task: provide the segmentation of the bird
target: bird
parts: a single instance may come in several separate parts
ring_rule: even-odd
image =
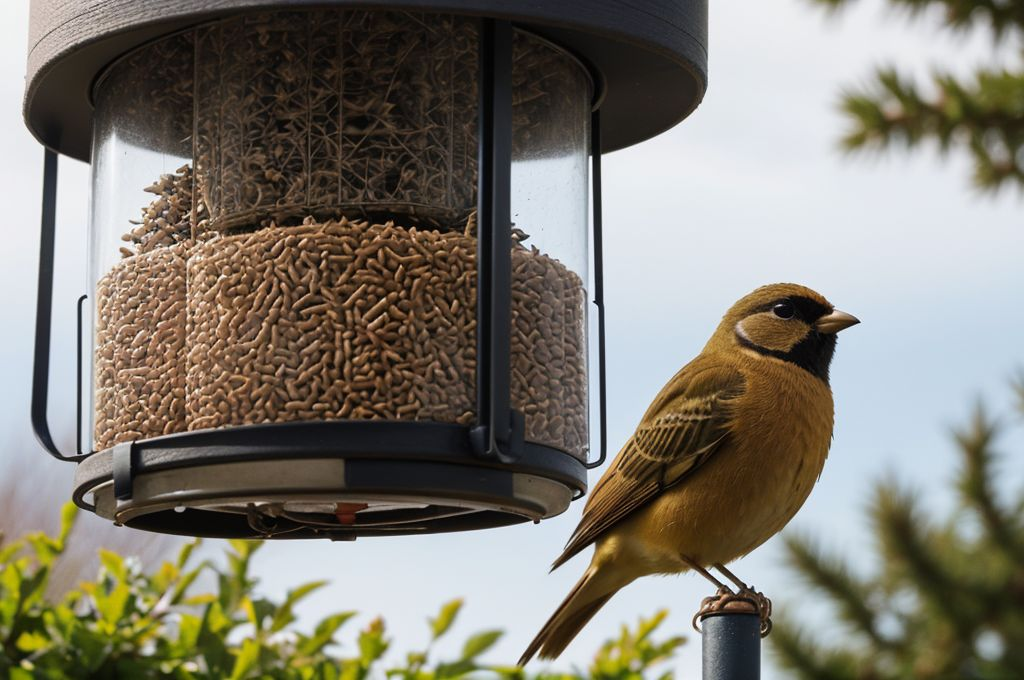
[[[545,659],[556,658],[603,605],[619,590],[641,576],[694,571],[716,584],[719,596],[738,596],[756,604],[764,622],[771,604],[723,566],[760,546],[789,522],[805,501],[823,469],[832,438],[834,417],[829,372],[838,332],[860,322],[856,317],[836,309],[821,294],[799,284],[781,283],[762,286],[739,300],[727,311],[700,354],[678,371],[654,398],[638,426],[592,490],[579,523],[563,551],[550,567],[553,571],[592,544],[596,546],[586,571],[523,653],[518,665],[523,666],[536,654]],[[713,567],[737,587],[736,594],[710,572]]]

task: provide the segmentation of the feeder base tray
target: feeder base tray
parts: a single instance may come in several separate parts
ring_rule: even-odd
[[[221,538],[325,538],[348,541],[360,536],[436,533],[502,526],[555,516],[586,490],[586,470],[579,460],[557,449],[526,443],[518,462],[506,465],[475,455],[467,426],[428,422],[326,421],[256,425],[184,433],[121,444],[87,457],[75,471],[75,503],[119,524],[162,533]]]

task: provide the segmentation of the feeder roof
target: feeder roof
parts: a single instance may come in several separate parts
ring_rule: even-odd
[[[648,139],[675,125],[693,111],[702,99],[707,83],[707,0],[397,0],[345,0],[327,3],[323,0],[32,0],[26,87],[23,109],[28,128],[44,145],[73,158],[89,161],[93,110],[90,93],[96,77],[117,57],[157,37],[203,22],[249,10],[334,6],[341,8],[367,8],[456,13],[507,19],[576,53],[597,72],[601,94],[603,146],[607,152]]]

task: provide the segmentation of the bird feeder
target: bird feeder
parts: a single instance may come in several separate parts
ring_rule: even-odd
[[[585,491],[590,460],[588,306],[597,303],[601,431],[604,427],[603,324],[601,313],[600,153],[651,138],[693,111],[705,89],[706,0],[487,2],[483,0],[340,2],[189,0],[155,3],[138,0],[33,0],[25,109],[27,126],[46,148],[32,419],[37,436],[51,455],[76,462],[75,503],[117,523],[157,532],[214,537],[331,538],[438,532],[499,526],[557,515]],[[78,452],[64,456],[52,440],[47,419],[57,153],[92,163],[87,295],[79,302]]]

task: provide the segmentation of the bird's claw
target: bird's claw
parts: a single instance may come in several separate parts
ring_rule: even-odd
[[[720,587],[714,595],[703,599],[700,608],[692,620],[692,626],[698,633],[702,632],[698,624],[700,620],[707,616],[731,613],[746,613],[758,615],[760,620],[760,631],[761,637],[765,637],[771,632],[772,626],[771,616],[772,610],[771,600],[762,593],[749,588],[744,588],[735,593],[727,587]]]

